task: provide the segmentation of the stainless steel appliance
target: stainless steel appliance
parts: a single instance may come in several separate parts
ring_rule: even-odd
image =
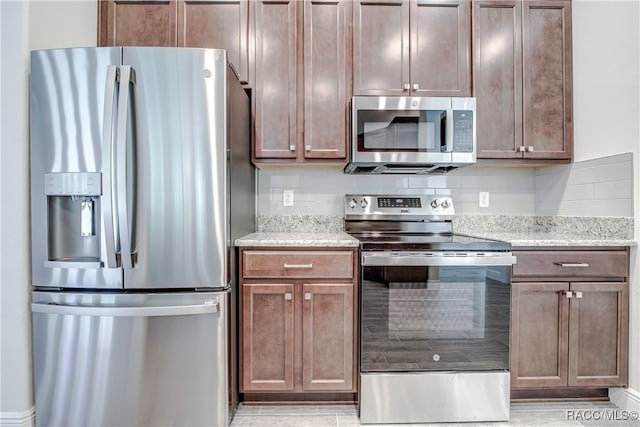
[[[476,162],[476,124],[475,120],[476,104],[475,98],[452,97],[394,97],[354,96],[351,103],[351,161],[345,168],[345,173],[356,174],[414,174],[441,173]]]
[[[360,240],[360,382],[359,409],[361,423],[402,423],[500,421],[509,419],[509,335],[511,267],[516,262],[508,243],[456,234],[452,227],[454,208],[450,196],[346,195],[345,200],[345,231]]]
[[[228,62],[225,50],[205,49],[110,47],[32,51],[30,89],[33,344],[37,426],[72,426],[227,425],[233,413],[237,393],[234,360],[236,262],[232,240],[255,229],[255,173],[250,161],[250,101]]]

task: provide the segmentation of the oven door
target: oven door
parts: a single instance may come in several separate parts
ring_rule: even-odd
[[[509,253],[460,253],[363,251],[360,296],[361,318],[361,340],[360,363],[362,373],[450,371],[492,371],[509,369],[509,339],[511,267],[516,259]]]

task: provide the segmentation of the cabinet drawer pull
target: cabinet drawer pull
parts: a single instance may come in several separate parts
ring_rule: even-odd
[[[285,269],[309,269],[313,268],[313,264],[289,264],[285,263],[284,266]]]
[[[285,301],[286,300],[292,300],[292,293],[287,292],[287,293],[284,294]]]
[[[557,262],[553,264],[555,264],[561,267],[588,267],[591,265],[588,263],[582,263],[584,262],[576,263],[569,263]]]

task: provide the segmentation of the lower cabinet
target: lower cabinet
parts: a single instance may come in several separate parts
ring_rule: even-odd
[[[285,251],[241,250],[243,273],[241,281],[240,320],[241,393],[295,393],[304,401],[304,393],[345,392],[353,393],[357,390],[355,377],[356,335],[356,255],[354,250],[340,251]]]
[[[511,389],[570,388],[596,388],[622,386],[627,385],[628,339],[628,252],[623,249],[608,251],[573,250],[569,251],[516,251],[517,263],[514,267],[513,276],[511,325]]]

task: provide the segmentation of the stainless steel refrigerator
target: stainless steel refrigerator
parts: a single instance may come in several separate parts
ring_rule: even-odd
[[[111,47],[32,51],[30,87],[32,280],[32,304],[36,421],[37,426],[215,426],[229,424],[237,397],[234,348],[237,271],[233,240],[255,230],[255,173],[250,161],[250,101],[228,62],[225,50],[175,48]]]

